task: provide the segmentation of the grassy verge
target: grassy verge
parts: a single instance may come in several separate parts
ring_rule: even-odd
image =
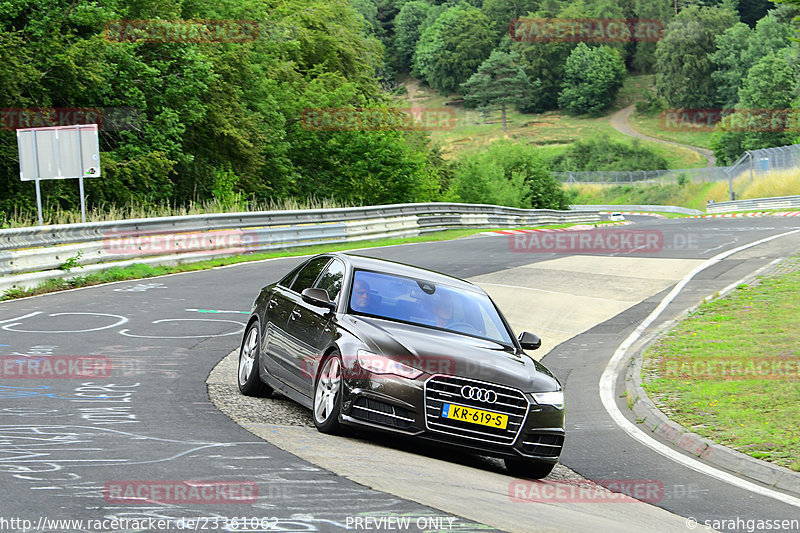
[[[25,289],[9,289],[0,296],[0,302],[70,289],[120,281],[143,279],[170,274],[203,270],[229,265],[275,258],[318,254],[319,253],[396,245],[410,243],[433,242],[455,239],[489,231],[506,230],[511,228],[490,228],[447,230],[417,237],[385,239],[370,241],[317,245],[298,248],[291,248],[275,252],[246,254],[216,259],[173,265],[164,265],[154,266],[137,263],[127,267],[113,267],[104,271],[68,279],[50,279],[36,287]],[[524,227],[512,229],[536,229],[542,227],[554,229],[586,224],[558,224],[536,227]],[[597,226],[609,224],[611,222],[604,221],[591,224]]]
[[[797,400],[800,396],[800,278],[800,254],[785,262],[774,274],[761,278],[751,286],[743,285],[726,297],[704,304],[645,352],[644,359],[644,387],[658,406],[675,421],[701,435],[754,457],[800,471],[800,412],[797,408]]]
[[[719,182],[715,183],[692,183],[681,186],[676,184],[662,185],[607,185],[585,184],[565,185],[565,189],[571,196],[570,202],[576,204],[651,204],[681,206],[705,211],[706,204],[709,200],[723,201],[728,199],[727,183]]]
[[[717,202],[729,200],[728,181],[707,183],[688,183],[682,186],[676,184],[662,185],[618,185],[576,184],[563,185],[571,195],[570,204],[653,204],[682,206],[704,211],[709,200]],[[737,199],[749,199],[782,196],[800,195],[800,170],[775,171],[755,176],[752,182],[748,171],[743,171],[733,181],[734,191]]]

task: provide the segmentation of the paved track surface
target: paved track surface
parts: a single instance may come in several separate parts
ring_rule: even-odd
[[[147,518],[181,519],[203,517],[207,527],[237,516],[270,518],[261,530],[334,531],[366,525],[365,516],[412,516],[412,530],[490,530],[492,526],[512,531],[569,531],[575,515],[559,524],[563,512],[551,504],[517,503],[525,517],[541,505],[543,521],[513,522],[513,510],[494,520],[491,508],[472,501],[475,513],[458,506],[434,506],[413,501],[415,482],[423,494],[452,472],[470,467],[467,487],[497,482],[503,471],[494,462],[429,454],[420,455],[420,463],[432,462],[412,480],[405,479],[392,486],[391,475],[382,476],[378,491],[295,456],[251,434],[218,411],[208,399],[205,381],[218,360],[238,345],[246,313],[259,288],[274,280],[302,259],[290,258],[200,272],[103,286],[0,304],[0,354],[7,357],[105,356],[114,363],[111,375],[77,379],[0,379],[0,470],[3,518],[25,518],[38,525],[40,517],[74,519]],[[600,262],[596,257],[512,252],[507,237],[486,235],[454,241],[365,250],[365,254],[409,262],[474,280],[487,288],[524,287],[532,317],[546,317],[542,328],[515,307],[508,312],[517,327],[558,333],[558,317],[565,317],[564,342],[549,345],[544,361],[567,386],[568,437],[562,463],[589,479],[659,480],[665,488],[664,498],[644,508],[655,530],[682,530],[683,517],[706,519],[800,518],[800,510],[708,478],[648,450],[617,429],[600,404],[597,388],[600,374],[619,343],[651,311],[666,291],[695,261],[751,241],[800,227],[792,219],[662,220],[635,218],[637,228],[663,232],[665,247],[657,253],[634,253]],[[258,484],[258,499],[253,503],[163,504],[149,501],[117,503],[102,492],[130,480],[224,480]],[[800,249],[798,237],[785,237],[733,256],[699,275],[667,310],[665,319],[766,264]],[[601,531],[616,518],[615,530],[635,529],[624,523],[633,512],[591,508],[600,504],[569,503],[563,506],[583,514],[584,525]],[[414,452],[382,439],[364,438],[353,441],[353,450],[368,455],[382,447],[404,454],[410,470],[416,464]],[[310,455],[318,454],[316,432],[306,430],[292,441],[307,440]],[[372,522],[369,531],[396,530],[396,524]],[[53,531],[98,531],[98,528],[54,526]],[[336,470],[336,461],[324,455],[317,463]],[[601,292],[616,282],[616,298]],[[548,306],[554,301],[576,302],[557,308]],[[565,315],[573,304],[575,320]],[[586,319],[586,307],[595,318]]]

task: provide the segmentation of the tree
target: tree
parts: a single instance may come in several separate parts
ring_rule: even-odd
[[[396,55],[397,68],[402,71],[406,71],[410,68],[413,55],[420,37],[420,28],[427,16],[430,6],[428,3],[422,0],[414,0],[403,5],[399,12],[394,20],[394,51]]]
[[[486,61],[482,63],[477,72],[470,77],[461,87],[464,94],[464,102],[466,106],[482,109],[501,109],[502,116],[503,132],[507,132],[507,122],[506,113],[507,107],[520,105],[529,86],[529,81],[524,71],[516,62],[519,57],[515,54],[495,50]]]
[[[597,114],[610,107],[623,84],[626,73],[624,63],[616,51],[605,46],[591,48],[581,41],[572,52],[566,62],[565,68],[564,87],[558,98],[559,106],[573,113],[580,114]]]
[[[675,107],[698,108],[713,108],[716,103],[716,88],[711,76],[715,66],[708,56],[709,51],[714,49],[714,37],[736,23],[736,14],[727,8],[690,6],[684,9],[670,22],[656,48],[656,86],[658,94],[666,100],[668,104]]]
[[[715,38],[715,51],[709,55],[715,69],[711,74],[712,79],[717,87],[717,102],[725,108],[733,107],[738,102],[738,91],[742,81],[749,67],[744,57],[752,31],[746,24],[740,22],[727,29]]]
[[[424,30],[418,43],[413,60],[413,69],[434,89],[444,93],[453,92],[475,72],[480,65],[490,54],[494,46],[494,36],[490,28],[488,19],[479,9],[461,4],[445,10],[431,26]]]
[[[536,0],[483,0],[481,9],[490,21],[493,30],[499,38],[508,31],[511,21],[527,15],[528,12],[535,10],[538,3]]]
[[[666,26],[674,13],[669,2],[649,0],[635,0],[634,5],[634,17],[640,19],[656,19]],[[635,48],[631,65],[637,72],[648,73],[653,72],[655,65],[655,52],[657,43],[649,41],[636,41]]]
[[[786,131],[787,124],[793,130],[796,123],[796,110],[791,109],[797,87],[797,78],[800,70],[796,64],[789,64],[789,48],[777,52],[770,52],[762,58],[750,69],[739,93],[739,100],[734,113],[720,122],[712,135],[712,147],[717,157],[724,163],[730,163],[744,151],[748,150],[792,144],[797,135],[794,131]]]
[[[526,95],[523,103],[520,108],[524,112],[541,112],[558,108],[558,97],[564,86],[564,65],[571,52],[577,44],[573,42],[528,42],[523,40],[511,43],[511,51],[519,54],[520,63],[531,82],[531,89]],[[537,11],[528,16],[535,18],[567,18],[574,19],[593,16],[582,2],[563,4],[555,0],[545,0]]]

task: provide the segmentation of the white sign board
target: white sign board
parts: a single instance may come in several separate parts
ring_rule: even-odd
[[[34,128],[17,129],[18,148],[20,163],[20,177],[22,181],[35,181],[39,224],[43,226],[41,194],[39,181],[45,179],[64,179],[77,178],[79,181],[82,221],[86,222],[85,200],[83,178],[100,176],[100,158],[98,130],[97,124]]]
[[[46,179],[60,179],[100,177],[100,168],[98,128],[96,124],[84,125],[18,129],[17,134],[20,163],[20,177],[22,181]]]

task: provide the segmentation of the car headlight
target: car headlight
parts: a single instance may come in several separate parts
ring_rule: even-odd
[[[532,393],[533,398],[535,399],[538,404],[543,404],[552,405],[561,409],[564,405],[564,396],[563,389],[559,391],[544,392],[536,393]]]
[[[384,356],[372,353],[366,350],[358,350],[357,355],[359,364],[363,369],[376,374],[392,374],[411,379],[415,379],[420,376],[423,372],[407,365],[393,360]]]

